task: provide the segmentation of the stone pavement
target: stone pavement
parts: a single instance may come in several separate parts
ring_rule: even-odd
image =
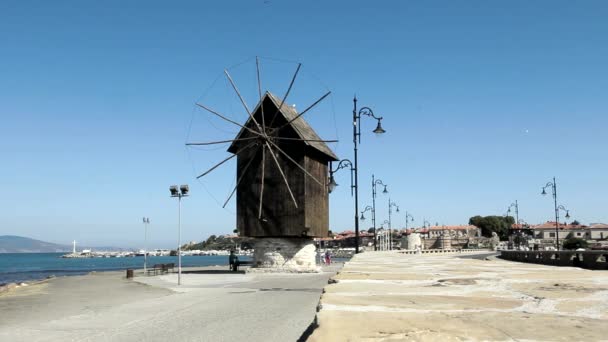
[[[406,255],[394,252],[369,252],[356,255],[333,279],[338,282],[327,286],[321,300],[321,309],[317,315],[318,326],[308,341],[578,341],[608,341],[608,272],[517,263],[494,258],[484,259],[463,258],[459,255]]]

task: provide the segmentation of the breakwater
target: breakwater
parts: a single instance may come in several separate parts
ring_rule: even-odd
[[[608,270],[608,265],[607,261],[608,255],[608,251],[501,251],[500,258],[507,260],[556,266],[562,266],[577,267],[594,270]]]

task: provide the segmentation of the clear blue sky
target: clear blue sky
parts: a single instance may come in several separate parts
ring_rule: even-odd
[[[521,217],[532,224],[553,218],[551,197],[540,197],[540,187],[556,175],[560,200],[580,222],[608,222],[608,4],[604,1],[294,1],[257,1],[173,2],[140,1],[68,2],[1,1],[0,6],[0,234],[16,234],[65,244],[75,239],[84,244],[141,247],[143,238],[142,215],[151,217],[150,238],[154,247],[173,247],[176,243],[177,202],[167,196],[169,184],[190,183],[193,195],[183,202],[183,242],[232,231],[235,225],[234,202],[224,209],[220,206],[234,182],[235,164],[228,164],[210,178],[197,183],[195,174],[227,155],[220,150],[188,151],[183,144],[188,139],[230,138],[232,132],[205,123],[210,119],[192,106],[198,100],[219,106],[244,122],[247,115],[228,94],[225,79],[214,82],[224,69],[245,62],[230,69],[253,106],[255,85],[253,56],[262,55],[264,86],[281,96],[296,64],[281,61],[301,61],[304,67],[288,102],[303,108],[329,88],[333,96],[306,117],[323,137],[341,139],[335,150],[341,158],[352,158],[351,116],[353,95],[383,117],[387,134],[378,140],[371,132],[375,122],[364,121],[360,158],[360,207],[371,204],[371,173],[389,184],[390,197],[422,224],[422,218],[442,224],[465,224],[472,215],[504,214],[509,204],[519,199]],[[330,197],[331,230],[353,229],[352,201],[347,171],[338,175],[340,186]],[[379,196],[378,221],[387,219],[387,196]],[[396,214],[393,226],[404,226],[403,214]]]

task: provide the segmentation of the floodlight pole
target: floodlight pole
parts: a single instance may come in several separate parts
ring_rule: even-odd
[[[145,228],[145,233],[144,252],[144,273],[148,272],[147,271],[147,253],[148,255],[147,248],[147,230],[149,222],[149,218],[145,217],[144,216],[143,221]]]
[[[182,197],[187,197],[189,190],[187,185],[182,185],[179,189],[175,186],[170,187],[171,193],[171,197],[178,197],[178,246],[177,250],[178,258],[178,285],[181,285],[181,268],[182,270],[181,263],[181,201]]]

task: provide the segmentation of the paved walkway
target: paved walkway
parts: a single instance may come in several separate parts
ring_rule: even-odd
[[[338,282],[327,286],[321,300],[322,308],[317,316],[319,325],[308,341],[568,341],[608,341],[608,272],[517,263],[493,258],[489,260],[464,258],[453,255],[406,255],[393,252],[368,252],[356,256],[333,278]]]

